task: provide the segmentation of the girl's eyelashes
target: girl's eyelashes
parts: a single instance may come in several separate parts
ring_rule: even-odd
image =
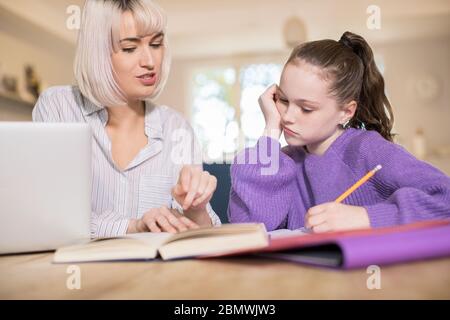
[[[157,49],[161,47],[162,45],[162,43],[153,43],[149,45],[152,46],[150,47]]]
[[[286,98],[282,97],[277,93],[275,95],[275,100],[278,101],[284,105],[289,105],[289,101]],[[310,113],[314,111],[314,110],[307,108],[301,105],[297,104],[297,105],[301,110],[304,113]]]
[[[283,104],[287,105],[289,103],[287,99],[282,98],[278,97],[278,100]]]
[[[306,108],[302,106],[299,106],[299,107],[302,111],[302,112],[306,113],[310,113],[314,111],[313,110]],[[289,104],[289,101],[286,99],[278,97],[277,100],[281,102],[282,104],[287,105]]]

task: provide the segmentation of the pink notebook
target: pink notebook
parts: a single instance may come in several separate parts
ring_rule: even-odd
[[[266,257],[319,266],[348,269],[355,268],[364,268],[370,265],[385,265],[410,261],[450,256],[450,220],[433,220],[391,227],[319,234],[288,235],[271,239],[268,246],[262,249],[229,253],[224,255],[234,255],[253,254]]]

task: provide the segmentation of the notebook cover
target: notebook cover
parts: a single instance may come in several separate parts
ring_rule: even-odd
[[[439,221],[429,221],[393,227],[352,231],[348,232],[316,234],[273,239],[268,247],[263,252],[264,256],[302,263],[332,267],[338,267],[346,269],[364,267],[374,264],[381,265],[440,257],[450,256],[450,223],[447,219]]]

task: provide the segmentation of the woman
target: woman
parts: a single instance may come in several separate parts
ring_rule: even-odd
[[[151,0],[125,0],[119,1],[87,0],[84,7],[74,66],[75,76],[78,86],[63,86],[50,88],[41,95],[33,111],[33,121],[56,122],[87,122],[93,130],[93,177],[91,231],[92,237],[106,237],[138,232],[177,232],[202,226],[220,225],[220,221],[208,203],[216,187],[216,179],[201,169],[201,155],[191,127],[177,112],[165,106],[156,106],[152,102],[163,88],[168,75],[170,61],[166,33],[166,18],[161,9]]]

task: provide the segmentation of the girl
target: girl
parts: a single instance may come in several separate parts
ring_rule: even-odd
[[[180,115],[168,107],[155,105],[152,101],[163,88],[168,75],[170,61],[166,35],[166,19],[161,9],[150,0],[87,0],[83,9],[82,24],[79,34],[74,69],[78,86],[64,86],[50,88],[41,95],[33,111],[34,121],[57,122],[87,122],[93,129],[93,177],[91,231],[92,237],[105,237],[137,232],[176,232],[201,226],[217,225],[221,222],[208,203],[216,187],[216,178],[201,170],[201,151],[196,146],[192,129]]]
[[[393,122],[392,108],[384,92],[384,81],[375,64],[372,50],[363,38],[347,31],[339,41],[327,40],[309,42],[300,45],[293,50],[283,70],[279,87],[273,85],[261,96],[259,101],[266,123],[264,134],[254,148],[247,149],[235,159],[231,169],[232,185],[228,214],[231,222],[253,221],[265,223],[268,230],[284,228],[293,229],[304,227],[310,228],[314,232],[324,232],[350,229],[387,226],[434,218],[444,218],[450,216],[450,178],[430,165],[416,159],[401,147],[392,142],[393,138],[391,131]],[[334,203],[335,199],[368,172],[380,164],[383,168],[341,203]],[[257,158],[267,154],[272,164],[277,163],[277,169],[269,174],[263,172],[267,167],[267,162]],[[283,131],[288,146],[280,150],[279,138]],[[241,161],[249,158],[258,160],[251,163]]]

